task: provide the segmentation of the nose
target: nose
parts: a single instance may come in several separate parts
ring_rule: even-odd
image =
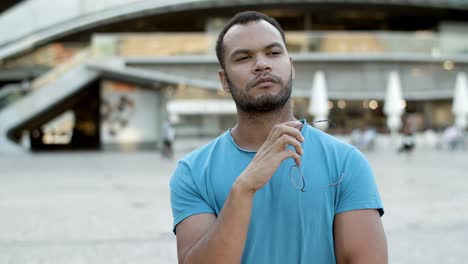
[[[258,56],[255,62],[255,64],[253,68],[253,72],[256,74],[266,71],[270,71],[272,70],[272,66],[271,65],[266,58],[262,56]]]

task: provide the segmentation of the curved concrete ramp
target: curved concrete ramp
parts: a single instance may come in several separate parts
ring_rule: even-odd
[[[53,81],[36,90],[35,90],[11,105],[0,111],[0,152],[14,152],[23,151],[14,139],[8,136],[16,129],[31,121],[61,102],[70,98],[93,81],[97,80],[100,74],[86,68],[85,63],[81,63],[68,71]]]

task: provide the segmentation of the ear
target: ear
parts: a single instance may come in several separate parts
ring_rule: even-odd
[[[291,78],[294,79],[295,77],[295,72],[294,65],[292,61],[292,59],[293,58],[289,57],[291,65],[291,76],[292,74]]]
[[[219,78],[222,85],[223,90],[227,93],[230,93],[230,91],[227,80],[225,73],[226,72],[222,69],[221,68],[218,72]]]

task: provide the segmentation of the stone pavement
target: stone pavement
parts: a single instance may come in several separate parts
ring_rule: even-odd
[[[90,263],[102,264],[133,263],[137,264],[152,263],[176,263],[175,236],[171,233],[172,221],[169,199],[168,181],[176,162],[164,159],[159,154],[146,151],[134,153],[90,152],[68,152],[10,155],[0,155],[0,264],[59,264]],[[414,263],[436,264],[445,263],[465,263],[468,258],[468,190],[468,152],[455,152],[428,150],[418,150],[410,157],[383,150],[365,153],[374,168],[386,211],[383,220],[389,245],[390,262],[399,264]],[[178,143],[177,158],[203,141],[193,141],[191,145]]]

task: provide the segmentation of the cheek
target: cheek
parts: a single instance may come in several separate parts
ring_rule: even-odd
[[[230,71],[229,76],[231,82],[238,87],[242,87],[242,88],[247,84],[245,83],[249,82],[252,77],[245,71],[245,67],[244,69],[239,68],[235,68]]]
[[[290,76],[292,79],[292,67],[291,65],[287,65],[282,69],[281,73],[284,80],[289,80]]]
[[[276,72],[283,77],[285,77],[285,75],[288,79],[291,73],[292,66],[291,62],[288,57],[285,57],[280,60],[273,63],[272,62],[273,68],[273,72]]]

